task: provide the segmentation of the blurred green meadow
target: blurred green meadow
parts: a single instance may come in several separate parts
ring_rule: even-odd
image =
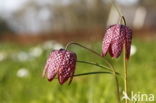
[[[57,79],[56,79],[49,83],[46,78],[42,78],[42,72],[47,58],[49,53],[51,52],[51,48],[43,46],[43,44],[23,46],[24,45],[9,43],[1,43],[0,46],[0,103],[116,103],[114,79],[112,75],[108,74],[91,75],[76,77],[75,76],[71,84],[72,85],[65,84],[60,86]],[[136,48],[136,53],[130,58],[128,70],[129,88],[130,91],[134,91],[135,93],[142,92],[140,93],[154,94],[156,98],[156,49],[155,47],[156,41],[145,41],[136,39],[138,40],[133,40],[133,44]],[[77,53],[78,57],[78,60],[84,60],[88,61],[95,62],[105,65],[102,59],[81,48],[77,46],[73,46],[69,49]],[[111,59],[108,54],[104,59],[107,59],[115,65],[117,71],[121,73],[119,77],[121,86],[120,86],[121,95],[123,90],[122,77],[123,66],[122,63],[122,56],[118,59]],[[102,71],[101,68],[85,64],[77,63],[76,74],[88,72],[93,71]],[[101,42],[87,43],[82,42],[82,44],[87,46],[95,50],[100,53],[101,51]],[[62,47],[59,44],[56,48]],[[139,103],[144,103],[143,101]]]

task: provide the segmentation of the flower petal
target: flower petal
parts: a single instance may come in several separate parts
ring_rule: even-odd
[[[116,58],[119,57],[122,51],[123,46],[125,38],[125,33],[121,28],[123,27],[121,25],[117,24],[116,23],[115,28],[113,32],[113,35],[111,45],[112,55],[114,56],[111,56]]]
[[[126,49],[126,58],[128,61],[130,54],[131,47],[132,37],[132,30],[127,27],[126,29],[125,27],[126,35],[126,39],[125,43]]]
[[[60,54],[58,50],[56,50],[52,52],[49,57],[45,66],[43,74],[44,75],[48,78],[49,81],[52,81],[57,73],[59,68],[60,62],[61,64],[61,60],[63,56],[63,55],[61,52]]]
[[[67,52],[66,53],[62,62],[62,64],[59,70],[58,75],[59,83],[62,84],[68,80],[69,78],[72,78],[73,74],[74,74],[76,62],[76,58],[77,58],[75,53]],[[69,80],[71,81],[73,79]]]
[[[108,51],[110,55],[110,56],[115,58],[119,57],[122,51],[123,47],[124,43],[125,44],[126,52],[126,59],[128,59],[130,54],[130,50],[132,37],[132,30],[127,27],[127,26],[119,24],[115,24],[115,25],[110,26],[107,30],[103,40],[102,47],[102,56],[105,56]]]
[[[59,62],[59,61],[61,57],[62,56],[58,56],[57,52],[59,51],[54,51],[56,52],[52,52],[50,55],[48,61],[47,59],[47,63],[46,66],[47,64],[46,75],[49,81],[53,80],[58,71],[59,65],[58,66]]]
[[[106,31],[106,32],[103,39],[102,46],[102,56],[105,56],[107,54],[109,47],[111,43],[113,33],[114,29],[114,26],[110,26]]]

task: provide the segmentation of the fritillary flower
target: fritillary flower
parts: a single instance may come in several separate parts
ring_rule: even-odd
[[[75,70],[77,57],[75,53],[68,51],[64,49],[59,49],[61,50],[55,50],[51,52],[47,61],[44,69],[43,74],[44,77],[48,78],[49,81],[51,81],[55,78],[56,74],[58,78],[60,84],[62,84],[68,80],[70,78],[69,84],[71,83]]]
[[[109,52],[110,56],[116,58],[118,58],[120,55],[122,51],[123,46],[125,45],[126,55],[126,59],[129,59],[130,53],[131,44],[132,36],[132,30],[128,27],[124,25],[118,24],[117,24],[110,26],[106,31],[106,32],[103,39],[102,48],[102,56],[104,56],[108,53],[106,52]]]

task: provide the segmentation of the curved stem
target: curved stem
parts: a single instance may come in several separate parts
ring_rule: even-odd
[[[126,24],[126,20],[124,16],[122,16],[122,19],[124,23],[125,26]]]
[[[119,102],[120,103],[120,98],[119,87],[118,78],[117,78],[115,70],[112,64],[107,61],[108,60],[103,59],[106,64],[111,68],[115,77],[116,85],[117,90],[116,88],[117,92],[118,103]],[[70,48],[68,47],[72,45],[73,45],[73,44],[81,47],[85,49],[98,56],[102,58],[103,58],[100,54],[93,50],[82,45],[78,43],[72,42],[71,42],[67,44],[65,48],[66,49]],[[92,63],[87,63],[90,64],[94,64]],[[95,65],[97,66],[96,63]],[[99,65],[98,64],[98,66],[99,66]]]
[[[128,91],[127,82],[127,66],[126,53],[124,52],[126,52],[125,48],[126,50],[125,45],[124,43],[123,53],[123,57],[124,71],[124,90],[127,95],[128,95]],[[128,101],[129,100],[125,99],[125,103],[128,103]]]
[[[120,24],[122,24],[122,20],[125,26],[126,24],[126,20],[124,16],[121,16]]]
[[[94,71],[96,72],[89,72],[77,74],[74,74],[73,77],[83,76],[88,75],[103,74],[113,74],[110,72],[98,71]],[[53,79],[57,79],[59,78],[55,78]]]
[[[87,75],[100,74],[113,74],[110,72],[105,72],[100,71],[96,72],[90,72],[78,74],[73,75],[74,77]]]
[[[109,67],[101,65],[97,63],[90,62],[86,61],[78,61],[76,62],[83,63],[93,65],[94,65],[107,70],[112,71]]]
[[[119,9],[118,5],[116,4],[115,0],[112,0],[112,4],[118,13],[121,18],[120,22],[120,24],[122,20],[124,24],[125,25],[126,25],[126,21],[125,18]]]
[[[99,67],[110,71],[118,75],[120,74],[118,72],[114,72],[113,70],[106,66],[101,65],[97,63],[90,62],[86,61],[78,61],[76,62],[83,63],[93,65]]]
[[[69,47],[69,46],[73,45],[73,44],[81,47],[85,49],[98,56],[102,58],[103,58],[100,54],[93,50],[78,43],[73,42],[69,42],[66,46],[65,49],[68,49]],[[112,64],[110,63],[105,59],[103,59],[106,64],[111,67],[112,67]]]
[[[114,67],[112,65],[112,69],[109,68],[105,66],[100,65],[96,63],[89,62],[85,61],[77,61],[77,62],[89,64],[93,65],[106,69],[113,72],[110,72],[114,75],[115,79],[116,87],[116,91],[118,102],[120,103],[120,96],[119,85],[118,78],[116,74],[120,74],[119,73],[115,71]]]
[[[88,50],[89,51],[100,57],[101,57],[101,55],[95,51],[80,44],[75,42],[69,42],[66,46],[65,50],[66,48],[67,50],[69,46],[74,44],[75,45],[76,45]]]

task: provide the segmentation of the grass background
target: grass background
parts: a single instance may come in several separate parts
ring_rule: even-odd
[[[41,76],[45,63],[47,57],[51,50],[44,50],[41,56],[31,60],[21,62],[17,60],[13,60],[10,56],[13,53],[17,53],[20,51],[29,51],[33,47],[37,45],[32,45],[26,46],[8,43],[0,43],[0,52],[4,52],[9,54],[8,58],[0,62],[0,103],[116,103],[116,99],[114,91],[115,89],[114,79],[112,75],[105,74],[75,77],[69,87],[67,84],[59,85],[57,80],[51,81],[53,82],[48,82],[47,79],[43,79]],[[137,47],[137,51],[135,55],[130,58],[128,70],[129,82],[129,88],[136,93],[138,92],[156,95],[156,51],[155,44],[156,46],[156,41],[145,41],[136,39],[138,40],[133,40],[133,44]],[[78,59],[81,60],[94,61],[99,63],[104,64],[103,60],[99,58],[85,50],[76,46],[75,46],[70,49],[78,54]],[[92,71],[97,71],[101,68],[84,64],[77,63],[76,73],[80,73]],[[108,56],[104,58],[106,58],[115,65],[117,71],[121,72],[121,76],[123,68],[122,64],[122,56],[118,59],[112,59]],[[28,76],[24,78],[20,78],[16,75],[19,68],[27,68],[29,72]],[[101,48],[101,43],[98,42],[94,43],[81,43],[99,52],[101,52],[100,46]],[[121,77],[120,80],[120,89],[122,92],[123,85]]]

